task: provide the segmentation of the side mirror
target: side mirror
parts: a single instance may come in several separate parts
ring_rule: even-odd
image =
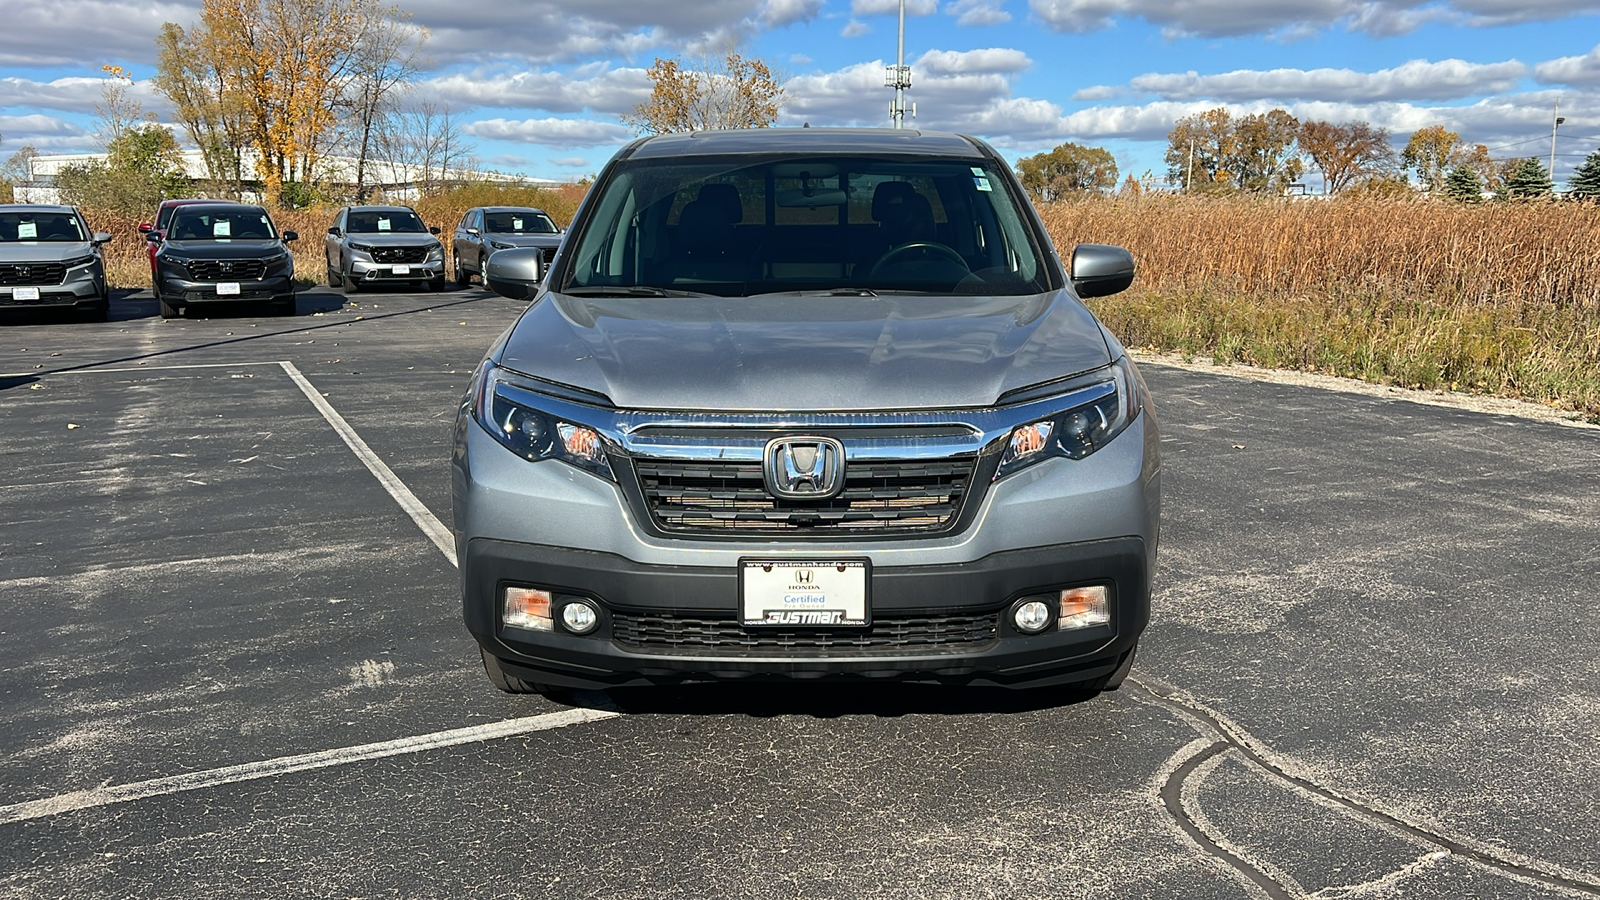
[[[1071,278],[1075,292],[1082,299],[1112,295],[1127,289],[1134,281],[1136,265],[1131,253],[1121,246],[1098,244],[1079,244],[1073,251],[1071,262]]]
[[[472,227],[465,228],[466,233],[476,236],[480,234],[480,230],[476,228]]]
[[[440,228],[436,226],[431,226],[428,230],[430,234],[436,235],[440,234]]]
[[[145,232],[144,236],[148,242],[159,243],[163,240],[163,235],[161,231],[152,229]]]
[[[298,240],[298,235],[296,231],[289,230],[282,232],[282,239],[285,243]]]
[[[148,222],[138,224],[137,228],[142,233],[147,233],[153,230],[153,224]]]
[[[337,236],[341,236],[341,231],[339,227],[335,226],[330,226],[326,232],[330,235]]]
[[[484,281],[494,293],[511,299],[522,300],[530,299],[537,291],[542,277],[543,251],[538,248],[512,248],[493,252],[488,258],[484,266]]]
[[[95,232],[92,236],[92,243],[96,245],[101,245],[109,243],[113,240],[113,236],[109,233],[105,232]]]

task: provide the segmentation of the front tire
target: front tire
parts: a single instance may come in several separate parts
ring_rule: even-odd
[[[446,279],[443,273],[427,281],[429,289],[433,292],[441,292],[445,290]]]
[[[462,268],[460,255],[456,254],[454,257],[454,278],[456,285],[460,288],[466,288],[470,285],[471,277],[471,273],[466,271]]]
[[[172,319],[180,317],[182,313],[181,308],[168,303],[166,299],[158,292],[156,296],[159,308],[160,316],[163,319]]]
[[[342,275],[341,278],[343,290],[348,295],[358,294],[361,290],[361,285],[359,281],[348,275]]]
[[[480,653],[487,676],[494,686],[505,693],[514,694],[539,694],[555,702],[572,705],[573,701],[573,691],[567,688],[525,680],[507,673],[502,667],[499,659],[480,646]]]
[[[330,288],[338,288],[341,286],[340,275],[335,269],[330,266],[327,269],[327,283]]]

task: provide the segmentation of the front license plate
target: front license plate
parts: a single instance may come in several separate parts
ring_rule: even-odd
[[[240,284],[233,282],[223,282],[217,284],[217,292],[218,296],[237,296],[241,294]]]
[[[13,289],[12,295],[15,300],[22,301],[36,301],[40,299],[40,292],[38,288],[34,287],[18,287]]]
[[[410,274],[411,269],[409,265],[397,265],[392,267],[392,273],[395,275],[406,275]]]
[[[771,560],[743,559],[740,564],[740,601],[741,621],[745,626],[808,627],[864,627],[871,623],[868,592],[870,562],[865,559],[826,560]]]

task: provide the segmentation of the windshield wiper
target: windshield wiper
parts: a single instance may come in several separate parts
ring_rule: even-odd
[[[859,287],[838,287],[827,289],[801,289],[785,291],[768,292],[752,295],[752,297],[798,296],[823,296],[844,297],[848,296],[871,297],[879,296],[875,290]]]
[[[560,289],[557,293],[573,296],[598,297],[710,297],[715,295],[688,291],[668,290],[657,287],[645,285],[619,286],[607,285],[582,285]]]

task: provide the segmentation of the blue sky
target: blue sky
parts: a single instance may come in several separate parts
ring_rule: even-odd
[[[907,0],[906,57],[914,72],[915,126],[980,134],[1012,159],[1071,141],[1112,150],[1123,175],[1165,177],[1165,137],[1178,117],[1220,105],[1240,114],[1282,107],[1303,119],[1362,120],[1389,129],[1399,147],[1416,128],[1441,123],[1500,158],[1549,154],[1553,103],[1565,118],[1556,144],[1558,183],[1600,143],[1600,0]],[[787,106],[780,124],[887,125],[892,91],[883,87],[883,68],[895,59],[896,0],[398,0],[430,34],[425,47],[431,62],[415,91],[456,115],[483,166],[537,177],[568,179],[594,172],[631,133],[617,118],[649,93],[644,72],[657,56],[690,55],[734,39],[785,74]],[[153,72],[155,35],[164,20],[189,25],[198,18],[199,0],[0,0],[6,30],[0,34],[0,159],[29,143],[44,152],[89,151],[101,64],[123,64],[142,82]],[[160,114],[164,103],[140,83],[146,107]]]

